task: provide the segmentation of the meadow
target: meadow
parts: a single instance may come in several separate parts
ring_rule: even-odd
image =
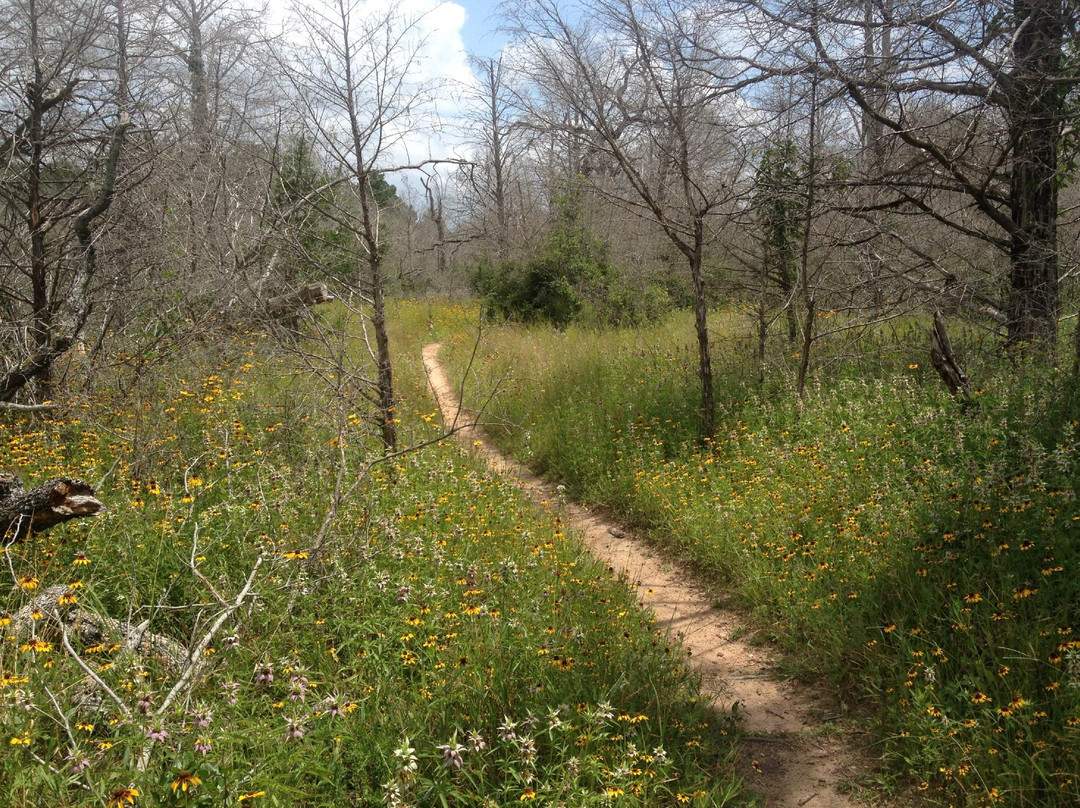
[[[677,313],[650,328],[603,332],[571,326],[564,331],[507,325],[489,327],[476,353],[465,333],[447,342],[446,356],[466,379],[466,404],[486,407],[486,419],[503,447],[566,486],[569,496],[607,508],[697,568],[721,599],[746,611],[756,637],[785,651],[784,673],[830,685],[854,715],[865,715],[886,761],[879,785],[921,793],[931,804],[962,806],[1066,806],[1080,802],[1080,512],[1077,502],[1079,400],[1075,377],[990,350],[974,332],[955,339],[975,386],[975,407],[960,407],[929,368],[926,323],[898,320],[876,331],[849,332],[815,346],[809,387],[802,402],[794,394],[797,349],[777,340],[760,379],[749,314],[731,310],[714,316],[719,429],[711,441],[698,438],[696,350],[689,316]]]
[[[9,581],[0,600],[0,806],[291,806],[724,805],[742,801],[732,766],[732,729],[709,712],[679,650],[636,605],[633,594],[564,534],[557,511],[538,513],[514,487],[493,476],[442,431],[419,364],[421,342],[467,329],[472,311],[417,305],[397,307],[395,335],[403,444],[431,443],[424,449],[383,460],[359,389],[371,366],[355,328],[340,307],[320,311],[321,326],[299,342],[233,326],[193,325],[184,345],[169,355],[132,354],[91,372],[74,361],[63,370],[82,397],[47,417],[0,415],[0,465],[32,485],[59,474],[80,477],[96,486],[108,512],[0,548],[0,565]],[[59,586],[64,607],[107,617],[181,644],[180,660],[155,655],[115,634],[88,645],[41,610],[37,596]]]

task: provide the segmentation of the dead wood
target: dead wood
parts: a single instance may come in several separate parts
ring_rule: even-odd
[[[333,301],[334,297],[329,291],[324,282],[308,284],[293,291],[270,298],[266,301],[266,311],[272,317],[281,318],[296,314],[300,309]]]
[[[970,389],[968,376],[959,364],[953,351],[943,318],[940,311],[934,310],[934,325],[931,331],[931,345],[930,356],[932,365],[954,396],[961,398],[965,406],[976,404]]]
[[[135,624],[100,615],[76,606],[72,591],[65,585],[57,585],[48,588],[25,605],[11,617],[15,635],[20,641],[31,636],[58,644],[66,630],[67,636],[75,639],[85,648],[115,645],[143,660],[158,662],[169,677],[176,677],[182,674],[189,662],[189,651],[183,644],[166,636],[150,632],[147,623]]]
[[[94,496],[95,492],[90,485],[80,480],[65,477],[52,479],[28,491],[24,489],[17,475],[5,471],[0,473],[0,536],[9,541],[21,540],[31,533],[43,532],[61,523],[77,518],[96,515],[104,511],[104,505]]]

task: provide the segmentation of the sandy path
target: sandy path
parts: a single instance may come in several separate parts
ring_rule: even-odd
[[[741,772],[748,787],[762,796],[762,805],[768,808],[845,808],[859,804],[838,789],[866,771],[866,760],[846,731],[822,731],[835,709],[808,688],[779,680],[772,675],[769,652],[734,639],[743,623],[737,614],[713,607],[713,600],[686,572],[631,536],[627,529],[576,504],[562,501],[557,490],[485,442],[475,448],[497,472],[512,477],[540,504],[561,503],[571,529],[580,534],[593,553],[609,565],[614,575],[626,575],[630,583],[636,585],[639,601],[676,635],[691,654],[691,664],[700,672],[706,693],[713,696],[717,709],[728,712],[736,702],[744,731]],[[472,423],[471,414],[459,408],[455,392],[438,360],[438,343],[423,348],[423,362],[446,425]],[[457,431],[457,437],[471,446],[485,437],[480,429],[471,427]]]

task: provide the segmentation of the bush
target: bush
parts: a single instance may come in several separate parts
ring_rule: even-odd
[[[608,262],[608,244],[593,236],[582,220],[581,193],[572,191],[557,201],[555,218],[542,249],[525,263],[507,261],[495,266],[483,261],[477,268],[472,278],[474,289],[485,298],[485,315],[525,322],[548,322],[561,329],[576,321],[622,326],[639,324],[670,308],[669,296],[661,286],[631,278]]]

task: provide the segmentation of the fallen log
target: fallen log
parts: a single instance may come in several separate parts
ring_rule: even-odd
[[[293,291],[270,298],[266,301],[266,311],[271,317],[280,318],[295,314],[299,309],[333,301],[335,297],[330,293],[324,282],[308,284]]]
[[[180,642],[148,630],[148,623],[135,624],[100,615],[76,606],[77,598],[67,585],[55,585],[46,589],[17,611],[11,618],[15,636],[21,641],[29,636],[59,644],[63,634],[77,639],[84,648],[115,645],[141,659],[157,661],[168,676],[177,677],[182,674],[189,662],[188,648]]]
[[[61,523],[77,518],[96,515],[105,511],[104,505],[94,496],[95,492],[90,485],[80,480],[65,477],[52,479],[28,491],[24,489],[17,475],[6,471],[0,473],[0,536],[7,542],[21,540],[31,533],[43,532]]]

